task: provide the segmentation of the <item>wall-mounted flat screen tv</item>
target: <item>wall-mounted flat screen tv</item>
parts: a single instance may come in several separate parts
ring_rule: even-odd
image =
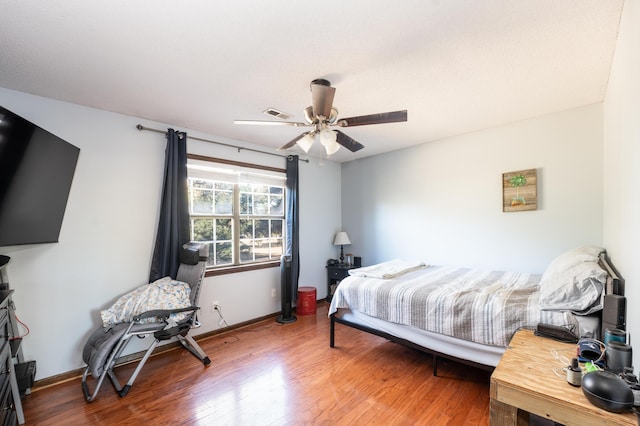
[[[6,246],[58,242],[61,227],[80,150],[71,144],[1,106],[0,107],[0,246]]]

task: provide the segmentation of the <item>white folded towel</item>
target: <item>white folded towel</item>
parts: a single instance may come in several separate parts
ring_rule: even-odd
[[[427,267],[427,263],[420,261],[407,261],[396,259],[389,261],[380,263],[375,265],[349,270],[349,274],[355,276],[376,278],[387,279],[396,277],[406,273]]]

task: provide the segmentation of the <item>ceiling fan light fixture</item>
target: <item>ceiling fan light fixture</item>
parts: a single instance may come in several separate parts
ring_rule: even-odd
[[[300,139],[296,142],[299,147],[306,153],[308,153],[310,149],[314,142],[314,138],[312,134],[314,132],[308,132]]]
[[[340,146],[337,142],[337,134],[333,131],[325,129],[320,134],[320,142],[325,148],[327,156],[330,156],[337,152],[340,148]]]

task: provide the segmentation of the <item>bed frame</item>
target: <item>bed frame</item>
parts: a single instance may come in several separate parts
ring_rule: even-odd
[[[433,375],[437,377],[438,359],[447,359],[477,368],[489,371],[493,371],[495,367],[491,365],[487,365],[473,361],[459,358],[419,344],[409,340],[398,337],[387,332],[339,317],[334,313],[330,315],[330,347],[335,348],[335,324],[337,323],[379,336],[391,341],[420,351],[431,355],[433,359]],[[606,294],[612,294],[624,296],[624,281],[619,275],[605,252],[600,255],[600,265],[608,274],[607,284],[604,290]],[[602,323],[602,310],[599,314]]]
[[[377,329],[373,328],[357,323],[349,321],[339,317],[338,318],[335,313],[330,315],[330,347],[335,348],[335,324],[338,323],[372,334],[385,338],[393,342],[398,343],[407,347],[412,348],[431,355],[433,360],[433,375],[437,377],[438,359],[448,359],[474,367],[493,372],[494,366],[483,364],[468,360],[461,359],[454,356],[437,351],[418,344]]]

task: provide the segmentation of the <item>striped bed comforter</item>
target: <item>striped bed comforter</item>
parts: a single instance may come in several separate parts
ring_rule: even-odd
[[[391,279],[385,279],[350,276],[340,282],[332,299],[329,314],[333,314],[340,308],[348,308],[384,320],[487,345],[506,347],[512,335],[519,327],[532,327],[541,322],[578,329],[577,321],[570,312],[542,311],[538,308],[540,274],[497,271],[486,271],[450,266],[432,266]]]

